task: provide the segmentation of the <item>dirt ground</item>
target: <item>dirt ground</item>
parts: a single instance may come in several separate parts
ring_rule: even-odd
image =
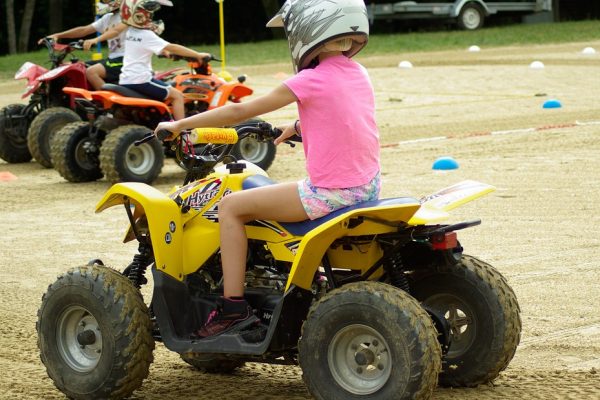
[[[476,53],[457,51],[417,54],[402,53],[376,58],[357,58],[369,68],[377,95],[378,120],[382,143],[383,197],[409,196],[420,197],[464,179],[474,179],[497,186],[496,192],[452,212],[455,221],[481,217],[482,225],[458,233],[466,252],[490,262],[505,275],[517,294],[522,311],[523,329],[521,343],[511,364],[494,383],[472,389],[437,389],[434,399],[600,399],[600,233],[600,143],[600,55],[582,55],[581,50],[588,45],[600,50],[599,42],[489,49]],[[128,264],[136,247],[120,243],[127,221],[121,208],[94,215],[93,208],[109,185],[104,181],[82,184],[67,183],[55,172],[33,163],[7,164],[0,160],[0,176],[13,175],[18,179],[0,182],[0,376],[0,399],[64,399],[47,377],[36,347],[35,321],[42,294],[59,273],[96,257],[107,263],[120,269]],[[232,375],[208,375],[197,372],[158,343],[149,377],[132,399],[309,399],[298,367],[249,364]],[[275,85],[290,70],[288,65],[231,68],[231,74],[248,73],[248,83],[259,95]],[[275,180],[291,180],[303,176],[302,150],[281,147],[269,172]],[[182,181],[183,172],[169,161],[155,186],[165,191]],[[0,106],[18,101],[23,82],[0,82]],[[431,170],[433,161],[440,156],[454,156],[461,168],[443,172]],[[289,107],[265,117],[276,124],[295,118],[295,108]],[[541,108],[548,98],[562,101],[562,109]],[[529,64],[537,59],[546,65],[543,70],[530,69]],[[414,69],[396,67],[401,60],[412,61]]]

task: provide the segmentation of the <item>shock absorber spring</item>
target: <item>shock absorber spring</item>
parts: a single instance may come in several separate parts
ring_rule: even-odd
[[[147,267],[151,262],[151,256],[150,247],[144,243],[140,243],[138,250],[138,254],[135,255],[132,261],[129,265],[124,271],[123,274],[129,278],[136,288],[141,288],[141,286],[147,283],[147,278],[146,280],[145,274]]]
[[[409,293],[410,289],[408,281],[404,273],[404,269],[402,260],[402,256],[399,252],[395,252],[390,258],[388,262],[385,265],[385,269],[389,276],[390,282],[392,285],[401,289],[408,293]]]

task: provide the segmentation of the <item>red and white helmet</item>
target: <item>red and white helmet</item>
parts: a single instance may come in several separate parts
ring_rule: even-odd
[[[115,12],[120,9],[121,4],[121,0],[101,0],[101,1],[97,3],[96,15],[101,16],[113,12]]]
[[[173,3],[169,0],[122,0],[121,11],[121,16],[122,22],[130,26],[142,29],[149,29],[160,35],[164,30],[164,24],[161,20],[153,21],[154,13],[159,10],[163,6],[173,6]]]
[[[283,27],[285,30],[292,58],[293,65],[296,72],[306,68],[323,49],[325,44],[334,40],[349,38],[352,42],[348,49],[342,52],[348,57],[352,57],[362,49],[367,43],[369,34],[369,26],[366,6],[363,0],[286,0],[279,12],[267,23],[267,27]]]

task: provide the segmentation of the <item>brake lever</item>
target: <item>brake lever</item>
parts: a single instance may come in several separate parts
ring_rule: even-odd
[[[293,136],[283,142],[284,143],[289,145],[289,146],[293,148],[297,145],[293,142],[300,142],[302,141],[301,137],[297,135],[293,135]],[[273,139],[275,139],[280,136],[283,132],[281,129],[277,128],[272,128],[271,133],[272,140]]]
[[[74,42],[69,43],[69,46],[74,49],[79,50],[83,50],[83,40],[79,40]]]
[[[139,146],[153,139],[155,136],[153,132],[149,132],[141,139],[135,141],[134,144],[135,146]]]
[[[148,132],[143,138],[136,141],[134,143],[135,146],[138,146],[147,142],[151,140],[156,137],[158,140],[162,141],[171,135],[171,132],[167,130],[159,130],[155,135],[153,131]]]

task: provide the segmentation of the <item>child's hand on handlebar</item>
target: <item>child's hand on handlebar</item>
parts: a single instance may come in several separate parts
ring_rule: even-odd
[[[53,34],[54,35],[49,35],[42,38],[38,40],[37,44],[39,45],[43,44],[45,40],[51,40],[49,41],[57,42],[58,40],[57,35]]]
[[[294,123],[284,127],[279,127],[282,131],[281,135],[274,139],[274,144],[276,145],[280,145],[278,144],[283,143],[288,139],[296,134]]]
[[[200,63],[200,65],[202,65],[204,64],[206,59],[209,59],[209,61],[212,57],[213,56],[209,53],[204,53],[200,52],[202,53],[198,53],[197,59]]]
[[[154,134],[157,135],[159,131],[163,131],[165,130],[171,132],[173,133],[168,137],[163,140],[168,141],[175,139],[178,135],[180,133],[181,129],[178,128],[177,123],[176,121],[172,121],[170,122],[162,122],[158,124],[154,131]]]
[[[97,39],[95,38],[93,39],[89,39],[84,41],[83,44],[83,49],[87,51],[88,49],[89,51],[92,46],[97,44]]]

